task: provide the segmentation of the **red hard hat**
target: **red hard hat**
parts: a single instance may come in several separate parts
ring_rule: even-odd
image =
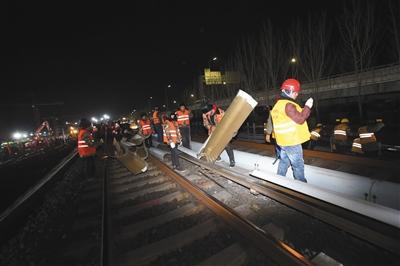
[[[281,87],[281,90],[291,90],[295,92],[300,92],[301,90],[299,81],[295,79],[288,79],[284,81]]]

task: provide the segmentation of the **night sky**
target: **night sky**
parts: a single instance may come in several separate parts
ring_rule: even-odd
[[[2,3],[0,12],[1,42],[0,58],[1,64],[0,85],[1,89],[0,108],[0,139],[7,138],[10,133],[18,129],[31,130],[33,118],[31,107],[32,102],[41,103],[64,102],[62,106],[40,108],[42,116],[57,116],[63,119],[74,119],[107,113],[114,116],[129,112],[135,107],[140,107],[145,105],[149,96],[154,96],[154,103],[162,102],[164,88],[169,84],[174,85],[170,95],[178,95],[180,90],[192,84],[195,77],[212,57],[216,56],[222,60],[230,54],[242,36],[258,33],[264,21],[269,18],[284,31],[296,16],[305,17],[308,12],[317,14],[324,9],[335,15],[341,7],[341,2],[333,1],[328,5],[322,1],[241,1],[237,3],[214,1],[127,1],[124,5],[111,0],[106,3],[81,1],[77,2],[63,1],[55,1],[44,3],[40,1],[10,1]]]

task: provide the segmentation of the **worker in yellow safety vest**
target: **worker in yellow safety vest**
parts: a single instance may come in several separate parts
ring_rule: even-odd
[[[278,167],[278,175],[285,176],[290,165],[292,167],[293,173],[295,179],[303,182],[307,182],[304,173],[304,164],[302,144],[310,139],[310,134],[306,120],[310,116],[313,103],[313,99],[309,98],[306,102],[304,108],[301,108],[299,104],[295,101],[301,90],[299,81],[295,79],[286,79],[281,86],[281,97],[274,106],[271,112],[274,131],[277,143],[280,148],[280,161]]]
[[[313,150],[315,146],[316,146],[318,142],[321,138],[322,131],[323,127],[323,124],[321,123],[317,123],[314,129],[310,132],[311,136],[310,135],[309,149]]]

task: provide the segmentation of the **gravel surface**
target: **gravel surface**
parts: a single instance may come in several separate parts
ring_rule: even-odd
[[[2,246],[0,253],[0,265],[32,265],[43,264],[49,247],[54,245],[54,241],[62,236],[68,223],[63,222],[74,210],[72,202],[75,200],[83,183],[80,173],[81,163],[78,159],[65,174],[63,179],[57,182],[52,189],[46,196],[41,206],[31,214],[23,228],[9,241]]]
[[[186,246],[178,250],[172,252],[168,254],[161,256],[151,263],[150,265],[176,266],[181,265],[194,265],[215,254],[232,244],[238,239],[235,233],[227,229],[224,231],[220,230],[218,233],[214,232],[210,234],[204,238],[197,240]]]

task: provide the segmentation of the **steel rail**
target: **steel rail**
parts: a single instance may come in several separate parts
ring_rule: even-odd
[[[77,157],[77,151],[76,149],[68,155],[57,165],[53,168],[37,183],[22,195],[0,215],[0,233],[2,241],[11,234],[10,226],[22,221],[20,218],[26,216],[26,212],[30,211],[28,207],[31,207],[33,203],[33,199],[39,196],[46,186],[60,173]]]
[[[394,227],[342,208],[317,199],[286,188],[280,186],[272,183],[267,182],[267,186],[248,181],[248,177],[241,176],[231,172],[217,165],[208,163],[197,159],[185,154],[181,154],[180,157],[185,160],[201,167],[212,171],[240,185],[253,190],[261,194],[324,222],[342,230],[374,245],[394,253],[400,256],[400,231]]]
[[[254,245],[264,253],[277,262],[282,265],[313,265],[310,261],[301,254],[283,242],[276,239],[274,237],[252,223],[239,215],[233,210],[192,183],[184,177],[175,172],[164,163],[152,156],[150,156],[150,160],[156,165],[165,173],[176,181],[180,186],[186,190],[198,200],[206,206],[220,218],[236,230],[250,243]]]

